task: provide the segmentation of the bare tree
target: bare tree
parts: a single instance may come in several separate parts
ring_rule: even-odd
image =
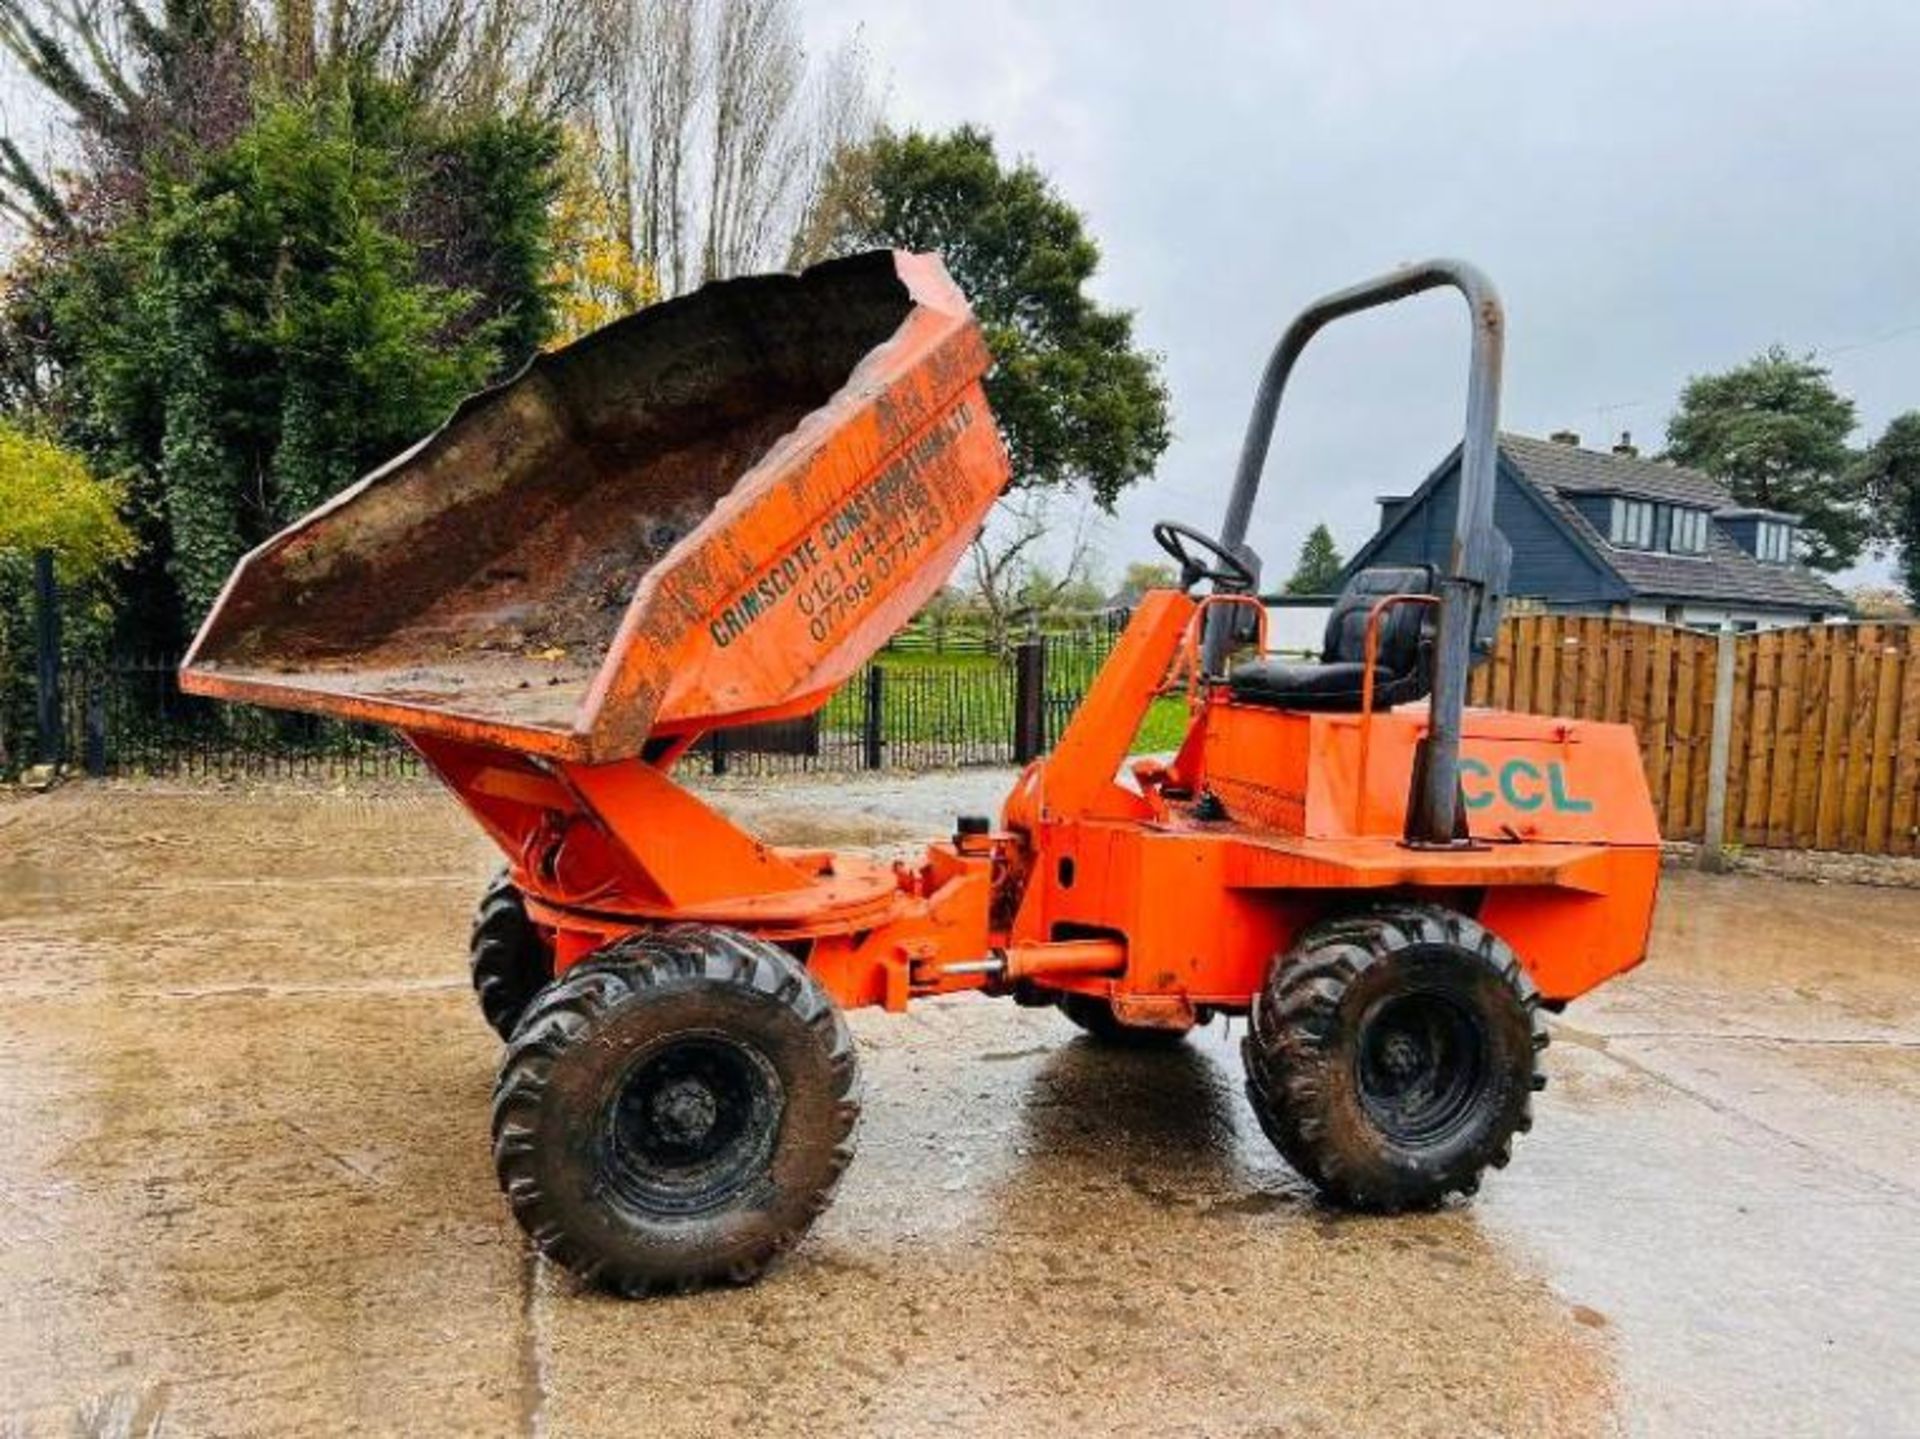
[[[711,277],[754,269],[769,246],[769,224],[794,186],[793,161],[801,140],[792,119],[805,65],[787,0],[719,0],[714,57],[709,191],[702,258],[704,275]]]
[[[633,254],[654,274],[662,294],[678,294],[710,279],[763,269],[789,259],[832,155],[870,134],[874,119],[862,52],[852,43],[813,66],[801,45],[793,0],[594,0],[588,20],[599,60],[590,89],[577,110],[579,126],[596,147],[608,207]]]
[[[1090,504],[1079,502],[1066,535],[1067,549],[1063,565],[1057,573],[1038,564],[1036,554],[1042,540],[1059,532],[1054,492],[1022,489],[1005,497],[970,549],[972,587],[988,623],[990,645],[997,651],[1005,647],[1013,626],[1023,614],[1044,612],[1069,589],[1087,579],[1092,561],[1094,515]]]
[[[598,67],[580,107],[580,125],[598,155],[599,178],[610,213],[628,247],[665,293],[678,293],[694,283],[690,242],[689,158],[696,144],[695,125],[708,78],[702,43],[704,0],[603,0],[587,22],[595,33]]]
[[[177,158],[219,148],[245,125],[261,82],[298,92],[333,67],[367,67],[437,107],[516,110],[565,119],[596,153],[595,172],[622,241],[668,295],[716,278],[788,262],[834,156],[866,139],[876,118],[857,42],[812,63],[801,43],[795,0],[228,0],[196,5],[164,0],[0,0],[0,57],[69,122],[66,142],[89,151],[89,174],[137,177],[156,152]],[[68,224],[71,197],[47,180],[58,154],[29,155],[14,132],[0,138],[0,221],[42,230]],[[87,205],[139,197],[84,196]]]
[[[0,59],[67,122],[66,144],[87,153],[92,175],[137,173],[147,157],[217,148],[245,125],[260,84],[301,92],[328,66],[364,67],[447,109],[517,110],[552,116],[572,112],[588,94],[599,54],[570,0],[323,0],[247,0],[191,5],[152,0],[0,0]],[[11,135],[0,141],[0,212],[37,229],[67,224],[67,199],[48,178],[58,153],[29,157]]]
[[[867,54],[858,34],[829,55],[813,77],[810,105],[813,118],[798,165],[797,222],[788,261],[795,268],[834,254],[839,230],[855,205],[853,197],[865,193],[867,146],[880,126],[882,105],[870,86]]]

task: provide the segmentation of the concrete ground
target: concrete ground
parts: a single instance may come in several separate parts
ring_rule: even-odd
[[[495,1189],[485,1143],[496,1044],[475,1015],[461,970],[470,905],[493,862],[478,835],[436,790],[227,793],[75,786],[0,807],[0,1434],[404,1433],[1341,1434],[1920,1434],[1920,892],[1670,874],[1651,962],[1558,1021],[1535,1131],[1471,1206],[1387,1221],[1322,1211],[1256,1132],[1222,1024],[1171,1054],[1115,1055],[1094,1048],[1054,1014],[966,999],[855,1019],[869,1096],[859,1156],[833,1210],[760,1287],[636,1305],[589,1295],[527,1252]],[[891,846],[992,805],[1005,776],[979,773],[906,782],[793,784],[721,792],[779,837]]]

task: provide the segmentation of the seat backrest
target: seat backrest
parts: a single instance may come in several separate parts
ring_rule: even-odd
[[[1383,596],[1395,594],[1435,594],[1436,572],[1431,564],[1368,568],[1355,574],[1344,588],[1329,617],[1324,637],[1323,662],[1362,663],[1365,658],[1365,632],[1372,608]],[[1426,662],[1425,650],[1430,646],[1433,618],[1431,606],[1406,604],[1391,607],[1381,619],[1376,663],[1395,677],[1412,674]]]

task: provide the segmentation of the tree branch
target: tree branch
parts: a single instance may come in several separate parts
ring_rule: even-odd
[[[71,216],[55,189],[30,163],[10,136],[0,136],[0,195],[4,195],[8,209],[31,226],[48,228],[57,233],[68,233],[72,227]],[[10,189],[16,194],[5,194]]]

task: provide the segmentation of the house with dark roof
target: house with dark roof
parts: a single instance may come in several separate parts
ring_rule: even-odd
[[[1494,520],[1513,550],[1508,592],[1514,609],[1620,616],[1700,627],[1753,629],[1845,618],[1848,600],[1796,560],[1797,515],[1742,507],[1722,483],[1700,472],[1639,456],[1627,436],[1608,452],[1582,448],[1576,435],[1560,432],[1547,441],[1509,433],[1499,436]],[[1380,498],[1380,528],[1348,563],[1347,575],[1370,566],[1425,562],[1444,566],[1457,502],[1460,456],[1458,446],[1413,494]]]

